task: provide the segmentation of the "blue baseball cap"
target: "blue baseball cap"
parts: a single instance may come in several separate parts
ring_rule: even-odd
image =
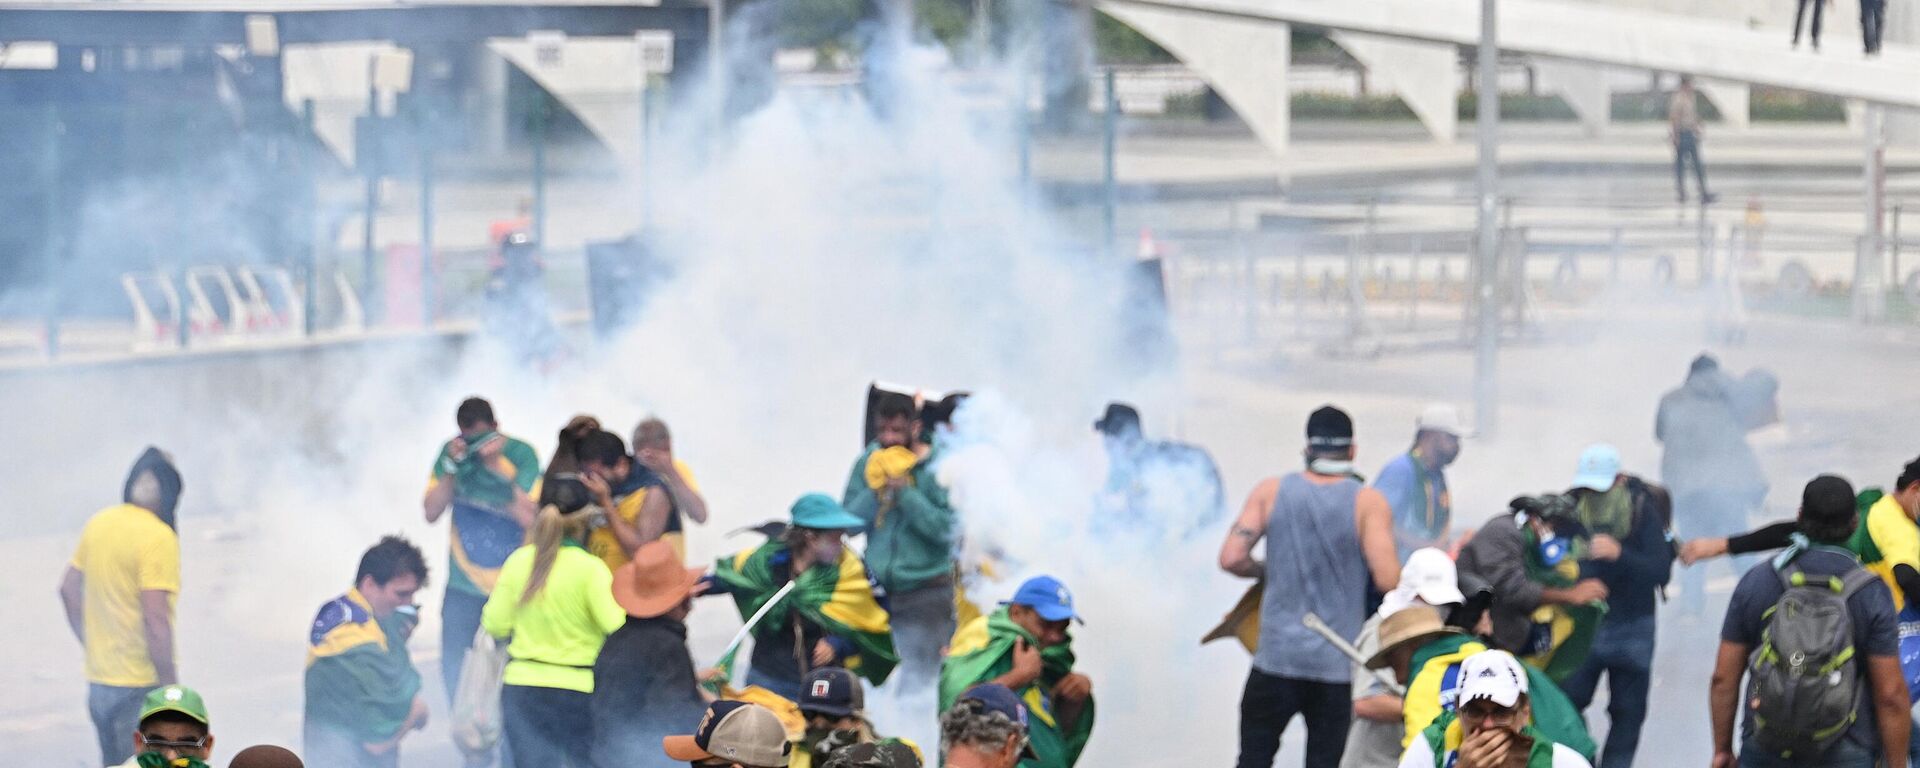
[[[1585,448],[1579,460],[1578,470],[1573,483],[1573,487],[1601,491],[1605,491],[1613,487],[1621,470],[1621,460],[1618,450],[1612,444],[1597,443]]]
[[[865,521],[849,512],[838,502],[823,494],[811,493],[799,498],[791,507],[792,524],[797,527],[820,530],[857,530],[865,527]]]
[[[1024,738],[1030,731],[1027,709],[1017,694],[1005,686],[997,683],[983,683],[966,690],[957,700],[956,704],[970,700],[979,702],[986,713],[998,713],[1020,726]],[[1023,738],[1022,757],[1029,760],[1037,758],[1029,741]]]
[[[1052,576],[1040,575],[1029,579],[1020,586],[1011,600],[1007,601],[1007,605],[1022,605],[1030,607],[1042,618],[1048,621],[1060,621],[1070,619],[1080,623],[1085,621],[1075,611],[1072,594],[1062,582]]]

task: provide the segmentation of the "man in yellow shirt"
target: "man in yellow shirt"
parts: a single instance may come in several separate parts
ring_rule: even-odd
[[[151,689],[177,682],[173,650],[174,601],[180,586],[180,556],[174,513],[182,487],[181,477],[168,455],[150,446],[135,463],[123,489],[123,503],[101,510],[88,521],[59,589],[70,627],[85,649],[89,709],[102,755],[102,765],[119,765],[133,756],[128,736],[139,726],[141,703]]]
[[[602,559],[611,571],[625,565],[641,545],[665,538],[672,518],[670,494],[650,492],[663,488],[664,483],[658,475],[627,454],[625,444],[617,435],[603,430],[583,436],[575,448],[582,483],[605,514],[592,519],[584,545],[589,553]],[[678,533],[668,541],[680,552]]]
[[[662,419],[649,417],[638,424],[633,434],[632,445],[636,461],[660,477],[670,497],[669,517],[666,533],[676,535],[681,534],[684,522],[680,519],[683,515],[697,524],[705,525],[708,518],[708,510],[698,482],[688,466],[673,454],[671,431]],[[675,546],[684,558],[684,544],[676,541]]]

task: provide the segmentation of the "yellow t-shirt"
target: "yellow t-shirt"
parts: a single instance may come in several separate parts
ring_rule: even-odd
[[[1893,594],[1896,612],[1904,607],[1904,597],[1894,578],[1893,569],[1901,563],[1920,571],[1920,529],[1891,495],[1885,495],[1870,508],[1864,522],[1874,546],[1882,553],[1881,561],[1865,566],[1883,579]]]
[[[482,625],[493,637],[511,637],[508,662],[502,678],[505,684],[593,692],[593,666],[606,637],[626,623],[627,615],[612,596],[612,576],[602,563],[575,544],[561,546],[543,587],[533,599],[522,605],[521,598],[532,572],[535,550],[530,544],[517,550],[504,562],[494,589],[482,611]]]
[[[147,646],[140,594],[145,591],[169,592],[169,622],[180,585],[179,543],[176,532],[151,511],[127,503],[100,510],[85,526],[70,565],[83,575],[83,608],[87,678],[92,683],[120,687],[156,686],[158,679]]]
[[[590,532],[585,545],[589,552],[602,559],[610,570],[616,570],[630,561],[630,557],[609,528],[599,528]],[[617,500],[615,513],[630,525],[635,522],[649,492],[657,489],[666,494],[666,488],[656,486],[637,490]],[[669,543],[684,563],[685,559],[684,535],[678,522],[679,511],[670,509],[668,527],[660,539]],[[697,494],[701,492],[699,485],[689,467],[676,458],[673,465],[691,490]]]

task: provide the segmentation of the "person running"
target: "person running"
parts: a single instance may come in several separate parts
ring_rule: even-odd
[[[320,607],[310,629],[307,667],[305,672],[304,753],[318,764],[343,768],[391,768],[398,765],[400,742],[409,734],[426,726],[429,712],[421,692],[421,678],[410,658],[406,643],[417,620],[414,597],[427,581],[428,571],[422,552],[405,539],[388,535],[362,555],[353,588]]]
[[[165,452],[149,446],[136,461],[123,487],[123,503],[98,511],[86,524],[58,588],[70,629],[84,647],[89,711],[104,765],[116,765],[130,758],[127,737],[137,724],[141,701],[156,687],[177,682],[174,652],[174,601],[180,587],[180,550],[175,513],[182,487],[181,475]]]
[[[1202,447],[1168,440],[1150,440],[1145,437],[1138,410],[1125,403],[1111,402],[1093,428],[1101,434],[1109,468],[1099,516],[1095,518],[1096,531],[1132,532],[1151,545],[1170,539],[1183,539],[1217,524],[1227,514],[1225,492],[1214,460]]]
[[[1683,204],[1687,202],[1685,183],[1685,168],[1691,163],[1699,192],[1699,198],[1702,205],[1714,203],[1719,198],[1708,191],[1703,162],[1700,155],[1699,147],[1703,132],[1693,80],[1690,75],[1681,75],[1677,89],[1670,98],[1668,105],[1670,141],[1675,151],[1674,169],[1678,201]],[[1818,4],[1823,0],[1809,0]],[[1816,14],[1816,31],[1818,23]]]
[[[1340,764],[1341,768],[1379,768],[1396,765],[1403,749],[1404,719],[1404,700],[1400,692],[1390,688],[1362,664],[1356,661],[1353,675],[1352,694],[1355,719],[1349,732]],[[1413,551],[1403,565],[1399,584],[1383,598],[1380,610],[1366,621],[1353,644],[1363,657],[1372,655],[1380,649],[1380,624],[1388,616],[1407,606],[1424,605],[1447,611],[1466,602],[1459,586],[1454,561],[1439,549],[1424,548]]]
[[[1610,593],[1602,579],[1581,574],[1577,554],[1588,534],[1576,517],[1572,502],[1564,496],[1516,497],[1507,512],[1491,518],[1462,549],[1457,563],[1464,582],[1486,585],[1496,597],[1491,616],[1494,647],[1518,654],[1559,682],[1579,668],[1586,658]]]
[[[991,614],[969,621],[954,636],[950,653],[942,667],[939,692],[941,710],[950,710],[971,688],[988,683],[1006,687],[1028,703],[1037,703],[1028,735],[1034,756],[1021,762],[1027,768],[1069,768],[1077,762],[1091,735],[1095,712],[1091,678],[1075,671],[1070,624],[1080,621],[1070,591],[1058,579],[1043,575],[1026,580],[1011,599]]]
[[[641,545],[663,538],[671,525],[671,501],[668,494],[650,492],[663,487],[663,481],[651,470],[641,465],[628,455],[625,443],[616,435],[603,430],[585,435],[576,446],[582,481],[604,514],[593,519],[585,545],[588,551],[603,560],[611,571],[624,566]],[[682,551],[682,546],[675,546],[676,555]]]
[[[1859,523],[1852,486],[1842,478],[1824,474],[1805,485],[1797,520],[1807,543],[1751,569],[1740,579],[1728,606],[1711,683],[1710,703],[1714,768],[1770,768],[1790,766],[1905,768],[1911,724],[1908,693],[1899,658],[1897,617],[1890,589],[1862,566],[1845,545]],[[1737,759],[1734,747],[1734,718],[1737,711],[1745,711]],[[1807,661],[1820,666],[1817,672],[1801,673],[1800,666]],[[1741,692],[1742,677],[1752,677],[1744,699]],[[1795,659],[1790,666],[1781,662],[1784,655]],[[1828,609],[1842,607],[1842,616]]]
[[[1030,716],[1019,696],[1007,687],[996,683],[984,683],[962,692],[940,717],[942,763],[949,768],[1012,768],[1033,755],[1029,742]]]
[[[706,524],[709,514],[707,505],[697,480],[690,468],[674,455],[671,431],[664,421],[655,416],[640,421],[633,432],[632,439],[635,460],[660,478],[669,495],[669,516],[664,537],[684,559],[684,517],[700,525]]]
[[[658,744],[677,724],[695,720],[706,705],[687,645],[686,620],[692,609],[692,598],[700,592],[703,569],[685,567],[669,543],[658,541],[642,545],[629,563],[613,573],[612,595],[628,616],[624,625],[607,637],[594,664],[594,687],[591,699],[594,765],[603,767],[642,768],[670,766],[661,753]]]
[[[799,699],[804,678],[813,668],[835,666],[849,668],[876,685],[885,681],[898,661],[893,648],[889,615],[874,593],[871,575],[859,557],[845,543],[846,532],[859,529],[863,522],[825,494],[814,493],[801,496],[790,508],[790,524],[776,527],[765,544],[719,559],[712,576],[710,594],[731,594],[743,620],[752,617],[790,581],[796,585],[774,610],[751,629],[754,643],[746,680],[793,702]]]
[[[143,698],[137,710],[136,727],[132,729],[130,757],[119,768],[208,768],[215,741],[210,729],[208,712],[200,693],[175,683],[150,690]]]
[[[491,404],[476,396],[462,402],[455,413],[459,434],[445,443],[435,463],[422,505],[428,525],[436,522],[451,509],[449,559],[441,620],[441,669],[444,687],[451,703],[458,690],[462,664],[481,626],[481,613],[506,558],[522,544],[533,521],[541,469],[536,451],[528,443],[500,432]],[[485,762],[470,754],[470,762]]]
[[[1684,384],[1661,397],[1655,424],[1655,438],[1663,444],[1661,483],[1672,492],[1675,525],[1684,538],[1728,536],[1747,528],[1750,513],[1761,506],[1769,488],[1757,457],[1746,441],[1746,434],[1764,418],[1749,415],[1759,410],[1743,404],[1739,387],[1712,356],[1702,354],[1692,361]],[[1682,604],[1688,613],[1698,615],[1704,608],[1704,571],[1690,568],[1682,574]]]
[[[1354,429],[1348,414],[1327,405],[1312,413],[1306,423],[1306,471],[1264,480],[1253,489],[1222,546],[1218,565],[1233,576],[1265,580],[1259,614],[1260,632],[1240,707],[1239,768],[1270,768],[1287,724],[1297,714],[1303,714],[1308,732],[1305,765],[1315,768],[1335,768],[1340,762],[1352,716],[1349,660],[1301,623],[1310,612],[1343,637],[1357,637],[1365,618],[1368,590],[1391,591],[1400,579],[1400,561],[1395,555],[1390,507],[1379,491],[1364,487],[1353,473]],[[1253,550],[1265,539],[1265,561],[1255,560]]]
[[[1514,765],[1529,768],[1590,768],[1589,762],[1574,749],[1558,742],[1533,726],[1529,694],[1529,676],[1517,658],[1502,650],[1485,650],[1468,657],[1461,663],[1459,703],[1455,711],[1445,714],[1410,743],[1399,763],[1400,768],[1506,768]]]
[[[660,743],[664,753],[673,760],[687,763],[695,768],[787,768],[791,749],[784,725],[774,712],[761,705],[737,701],[724,700],[712,703],[701,716],[695,733],[667,736]]]
[[[1425,547],[1447,548],[1450,536],[1451,498],[1444,471],[1459,455],[1464,428],[1458,410],[1448,404],[1434,404],[1425,408],[1416,420],[1416,431],[1412,447],[1388,462],[1374,480],[1373,487],[1385,497],[1392,509],[1393,529],[1398,557],[1405,559],[1413,550]]]
[[[846,510],[862,520],[866,544],[863,557],[887,596],[890,619],[900,663],[900,684],[905,691],[918,691],[931,687],[937,680],[942,649],[956,630],[954,564],[956,516],[946,489],[935,476],[934,468],[940,457],[945,431],[965,395],[957,395],[926,407],[929,437],[917,442],[920,452],[898,445],[868,452],[859,486],[850,485],[842,497]]]
[[[1598,578],[1607,590],[1607,610],[1584,662],[1561,686],[1581,711],[1591,703],[1602,675],[1607,676],[1609,731],[1599,768],[1631,768],[1647,711],[1656,633],[1655,608],[1671,573],[1675,550],[1667,522],[1671,514],[1671,501],[1664,489],[1622,471],[1619,451],[1610,444],[1594,444],[1583,451],[1569,496],[1574,500],[1576,517],[1592,536],[1588,557],[1581,564],[1581,573]]]
[[[591,696],[594,691],[594,665],[607,636],[627,623],[627,613],[614,598],[612,576],[603,562],[582,547],[588,521],[587,490],[576,481],[564,481],[554,494],[557,503],[544,507],[535,521],[529,543],[513,551],[501,568],[496,587],[482,611],[482,627],[496,639],[510,639],[500,707],[507,745],[516,767],[589,768],[592,739]]]

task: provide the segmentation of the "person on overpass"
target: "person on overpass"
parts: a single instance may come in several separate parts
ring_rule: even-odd
[[[1681,75],[1677,91],[1670,98],[1668,109],[1670,140],[1675,149],[1675,176],[1678,201],[1683,204],[1688,201],[1685,185],[1685,170],[1688,163],[1692,164],[1702,205],[1711,204],[1718,199],[1708,190],[1699,150],[1701,127],[1692,77],[1688,75]],[[1816,47],[1819,23],[1816,9],[1815,33]],[[1813,1],[1817,4],[1821,0],[1803,0],[1802,4]]]

